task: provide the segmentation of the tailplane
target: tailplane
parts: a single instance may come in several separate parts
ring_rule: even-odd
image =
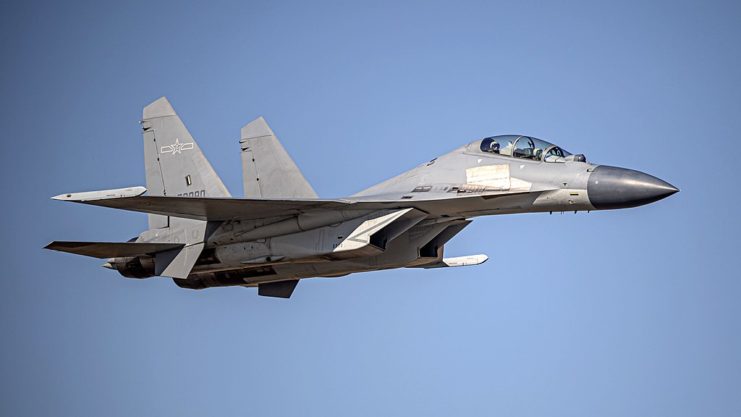
[[[185,245],[176,243],[151,243],[129,242],[85,242],[53,241],[44,248],[53,250],[91,257],[100,258],[131,257],[146,255],[150,255],[175,249],[180,249]]]

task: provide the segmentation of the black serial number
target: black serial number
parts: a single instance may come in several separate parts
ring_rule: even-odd
[[[205,190],[197,190],[199,191],[195,191],[177,194],[178,197],[203,197],[207,196]]]

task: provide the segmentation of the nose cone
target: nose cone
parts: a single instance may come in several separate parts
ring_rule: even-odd
[[[588,197],[592,205],[597,209],[614,209],[634,207],[654,202],[669,196],[679,191],[676,187],[660,179],[638,171],[610,166],[598,166],[590,175],[587,190]]]

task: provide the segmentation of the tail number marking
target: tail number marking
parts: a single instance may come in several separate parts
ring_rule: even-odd
[[[199,191],[194,191],[182,193],[177,194],[177,197],[203,197],[207,196],[205,190],[197,190]]]

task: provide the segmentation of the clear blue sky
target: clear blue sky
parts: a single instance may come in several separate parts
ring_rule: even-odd
[[[517,416],[741,416],[741,305],[738,136],[741,129],[741,7],[738,2],[387,2],[265,2],[63,2],[5,1],[0,8],[3,234],[0,285],[0,414],[10,416],[289,416],[407,416],[494,415]],[[101,268],[97,260],[41,250],[50,240],[127,240],[146,227],[145,215],[50,201],[58,193],[144,184],[141,136],[138,123],[143,105],[167,95],[233,194],[241,195],[238,128],[259,115],[265,116],[321,197],[346,196],[486,134],[525,133],[553,141],[596,162],[642,170],[679,186],[680,194],[644,208],[573,215],[519,215],[478,219],[448,246],[449,255],[488,253],[491,261],[479,267],[433,271],[399,270],[301,282],[290,301],[258,297],[253,289],[232,288],[190,291],[177,288],[169,279],[131,280]]]

